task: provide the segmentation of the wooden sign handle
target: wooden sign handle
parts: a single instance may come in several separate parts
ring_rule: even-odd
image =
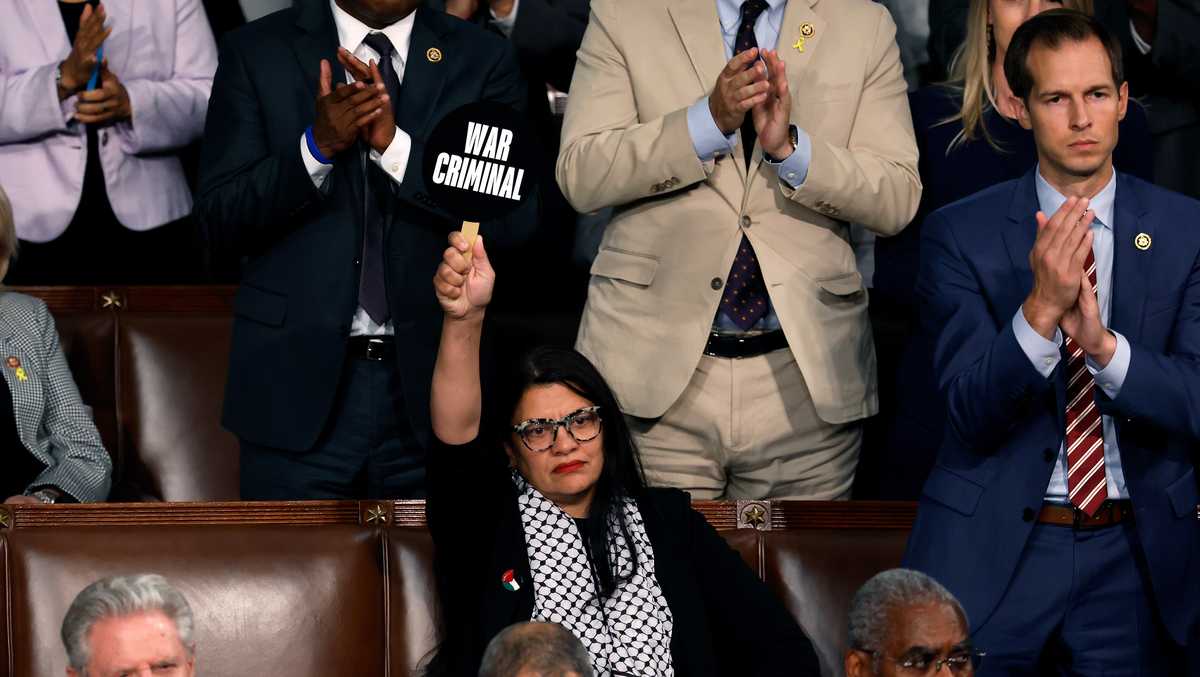
[[[471,262],[473,254],[473,248],[478,235],[479,223],[470,221],[464,221],[460,231],[466,240],[468,245],[468,249],[464,255],[468,263]]]

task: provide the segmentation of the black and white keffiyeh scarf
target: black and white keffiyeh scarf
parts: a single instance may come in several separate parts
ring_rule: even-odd
[[[533,583],[534,603],[533,620],[559,623],[580,639],[589,653],[597,677],[616,677],[622,675],[654,677],[674,675],[670,647],[674,620],[656,578],[654,551],[646,534],[643,519],[635,501],[626,497],[621,504],[627,529],[638,551],[636,572],[615,516],[609,519],[609,550],[618,584],[611,597],[598,602],[598,590],[584,541],[574,520],[539,492],[514,470],[513,480],[519,492],[518,500]]]

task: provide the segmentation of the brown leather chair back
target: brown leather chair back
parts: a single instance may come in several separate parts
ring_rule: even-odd
[[[239,450],[237,438],[219,426],[228,359],[232,323],[229,314],[205,313],[176,314],[124,312],[118,317],[118,345],[120,360],[118,375],[119,410],[124,472],[114,499],[184,501],[209,500],[235,500],[239,498]]]
[[[391,528],[387,533],[387,545],[389,614],[388,625],[390,676],[403,677],[415,673],[413,668],[429,657],[436,644],[437,593],[433,576],[433,544],[429,532],[422,528]]]
[[[30,529],[10,532],[9,569],[10,614],[19,621],[12,626],[12,675],[24,677],[65,675],[66,660],[59,633],[64,614],[75,595],[90,582],[106,576],[150,571],[164,575],[190,600],[196,619],[197,672],[203,675],[281,677],[384,676],[388,627],[380,531],[350,525],[309,527],[258,525],[254,526],[169,526]]]
[[[824,677],[833,677],[843,674],[843,655],[848,645],[848,612],[851,598],[858,588],[876,573],[899,566],[909,531],[893,529],[853,529],[814,529],[763,532],[764,579],[798,620],[817,651]]]
[[[84,404],[89,406],[105,447],[113,459],[114,466],[120,466],[117,425],[115,371],[115,317],[112,311],[88,311],[88,312],[54,314],[60,338],[60,342],[75,382],[79,389]]]
[[[9,613],[0,613],[0,675],[11,675],[11,663],[9,655],[9,644],[7,640],[9,636]],[[9,590],[8,582],[9,550],[6,537],[0,531],[0,589]]]

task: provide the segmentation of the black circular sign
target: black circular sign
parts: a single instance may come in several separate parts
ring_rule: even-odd
[[[423,173],[429,194],[444,209],[464,221],[482,221],[504,216],[536,193],[538,157],[536,142],[523,117],[510,107],[495,102],[476,102],[461,107],[450,113],[438,123],[427,140],[423,160]]]

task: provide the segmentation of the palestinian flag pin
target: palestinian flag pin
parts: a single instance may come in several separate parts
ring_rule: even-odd
[[[510,569],[503,573],[501,578],[503,587],[509,591],[519,591],[520,586],[515,579],[514,570]]]

